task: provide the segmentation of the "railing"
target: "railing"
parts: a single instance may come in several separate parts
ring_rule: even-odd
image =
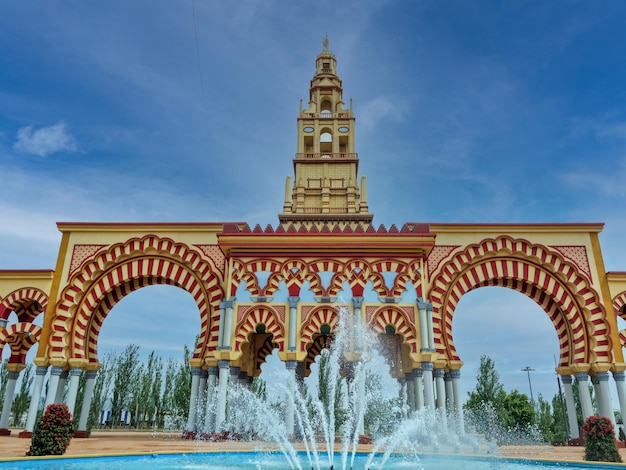
[[[347,208],[345,207],[332,207],[325,213],[334,214],[342,214],[347,213]],[[303,209],[303,213],[308,214],[322,214],[322,209],[318,207],[306,207],[304,208]],[[298,213],[297,211],[296,214]]]
[[[351,113],[345,112],[341,112],[339,113],[301,113],[301,118],[307,118],[311,119],[318,118],[328,119],[335,118],[345,118],[343,119],[352,118]]]
[[[358,159],[358,153],[296,153],[296,160],[305,160],[328,159]]]

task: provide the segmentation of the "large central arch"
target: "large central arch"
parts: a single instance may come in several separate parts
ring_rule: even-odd
[[[509,236],[501,236],[494,239],[486,239],[479,243],[471,245],[456,253],[442,265],[433,278],[430,297],[433,307],[433,323],[436,349],[450,361],[459,361],[452,335],[452,319],[457,305],[462,295],[471,290],[485,286],[499,286],[511,288],[528,296],[544,309],[555,327],[559,340],[560,356],[559,367],[567,367],[574,363],[589,364],[597,362],[607,363],[612,361],[612,348],[608,334],[609,327],[599,295],[593,288],[591,281],[578,268],[559,253],[545,246],[532,243],[523,239],[515,239]]]

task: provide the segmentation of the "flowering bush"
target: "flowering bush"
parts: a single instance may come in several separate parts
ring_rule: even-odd
[[[37,424],[33,432],[30,450],[26,454],[30,456],[59,455],[64,454],[70,443],[71,438],[73,434],[73,424],[71,415],[67,406],[63,404],[51,404],[46,409],[42,418]]]
[[[585,421],[583,425],[583,434],[585,441],[585,454],[584,459],[588,461],[622,462],[621,458],[618,452],[615,437],[613,424],[610,419],[602,416],[590,416]]]

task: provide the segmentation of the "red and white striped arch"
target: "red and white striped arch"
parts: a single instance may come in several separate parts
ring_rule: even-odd
[[[249,341],[249,334],[256,332],[257,326],[261,324],[265,326],[265,333],[272,334],[272,342],[278,345],[279,351],[284,351],[285,325],[281,320],[279,313],[269,306],[258,306],[254,305],[242,312],[241,319],[236,326],[235,332],[234,351],[241,351],[242,344]]]
[[[9,344],[11,351],[11,356],[8,361],[14,364],[16,363],[25,364],[26,356],[31,347],[38,342],[41,336],[41,328],[33,323],[25,322],[21,322],[10,325],[6,328],[0,329],[0,356],[1,356],[5,345]]]
[[[47,307],[48,301],[48,295],[43,291],[37,288],[31,287],[25,287],[13,291],[3,298],[0,306],[5,307],[4,311],[7,316],[11,310],[15,312],[20,322],[29,322],[35,319],[40,313],[44,312]]]
[[[612,300],[612,304],[615,314],[624,320],[626,320],[626,291],[623,291],[615,296]],[[626,347],[626,329],[624,329],[619,332],[619,337],[622,348]]]
[[[305,351],[313,342],[315,335],[320,333],[322,326],[327,325],[330,327],[331,332],[334,331],[339,320],[339,314],[333,307],[319,307],[309,312],[306,319],[302,323],[300,332],[301,334],[301,345],[300,350]]]
[[[386,327],[391,326],[395,329],[395,333],[401,335],[404,341],[410,348],[412,352],[417,352],[417,334],[415,326],[406,311],[400,308],[385,306],[375,311],[368,320],[368,323],[371,327],[373,331],[379,334],[386,334]]]
[[[100,328],[107,314],[120,299],[134,290],[147,285],[166,284],[178,286],[192,295],[198,307],[201,325],[198,345],[194,353],[194,358],[203,358],[208,350],[217,347],[219,312],[219,303],[223,296],[220,286],[219,270],[200,252],[184,244],[154,235],[148,235],[141,238],[135,238],[112,246],[81,267],[80,271],[74,274],[62,292],[53,317],[49,356],[63,358],[83,358],[97,363],[97,345]]]
[[[434,273],[429,297],[433,307],[433,324],[437,349],[451,360],[459,360],[453,341],[452,330],[452,317],[460,299],[467,291],[484,286],[503,286],[519,291],[537,302],[546,312],[553,323],[559,339],[560,351],[559,367],[575,363],[608,362],[612,360],[611,343],[608,334],[609,328],[599,296],[584,273],[560,254],[544,246],[508,236],[502,236],[495,239],[487,239],[477,244],[471,245],[458,252]]]

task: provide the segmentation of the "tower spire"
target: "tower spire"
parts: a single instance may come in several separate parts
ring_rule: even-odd
[[[323,37],[323,49],[316,59],[316,71],[310,83],[308,108],[303,109],[301,105],[297,121],[298,129],[297,153],[293,161],[294,169],[293,188],[285,188],[292,191],[291,198],[286,195],[282,213],[279,216],[280,223],[310,226],[328,223],[337,223],[343,226],[347,225],[370,224],[373,218],[368,209],[363,180],[360,188],[358,182],[358,155],[355,150],[355,120],[351,103],[349,110],[344,107],[342,82],[336,70],[336,58],[329,48],[328,36]]]

